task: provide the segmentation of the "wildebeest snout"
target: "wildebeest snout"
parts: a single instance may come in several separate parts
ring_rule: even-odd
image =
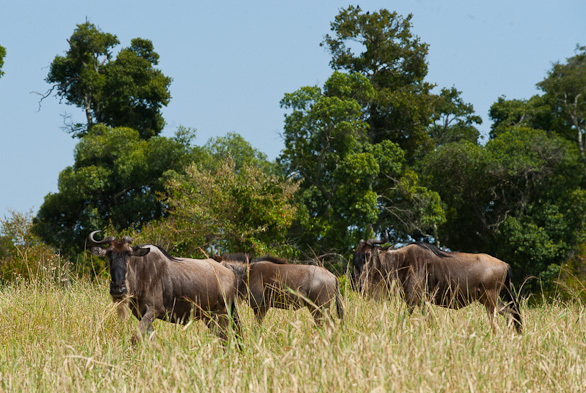
[[[110,294],[115,297],[119,297],[125,295],[127,292],[127,290],[125,282],[118,283],[114,282],[110,282]]]

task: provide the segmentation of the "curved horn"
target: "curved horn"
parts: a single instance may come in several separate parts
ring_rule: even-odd
[[[124,236],[122,239],[122,241],[124,241],[128,243],[129,244],[131,244],[133,242],[133,238],[129,236]]]
[[[91,245],[98,246],[103,244],[107,244],[115,240],[115,237],[112,236],[99,241],[94,239],[94,235],[97,233],[102,232],[99,230],[97,231],[95,231],[91,232],[88,238]]]
[[[388,231],[385,231],[385,237],[381,240],[373,239],[369,239],[366,243],[371,246],[379,245],[388,242],[389,234],[388,236]]]

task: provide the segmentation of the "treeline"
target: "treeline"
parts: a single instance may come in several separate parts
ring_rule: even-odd
[[[584,278],[586,187],[586,48],[578,47],[574,56],[554,65],[538,86],[542,93],[526,100],[499,98],[490,108],[491,132],[484,144],[477,127],[483,121],[455,87],[440,87],[426,79],[428,46],[412,33],[411,15],[405,17],[389,11],[367,12],[351,5],[338,13],[321,45],[331,54],[332,74],[323,86],[305,86],[284,95],[280,105],[286,112],[283,131],[284,148],[273,163],[236,133],[210,140],[205,146],[195,146],[195,131],[180,127],[172,138],[159,135],[165,124],[160,109],[170,101],[169,87],[172,81],[157,68],[158,56],[149,40],[138,38],[114,55],[119,39],[88,22],[76,26],[65,55],[54,58],[46,80],[52,87],[45,96],[55,95],[84,111],[87,120],[82,124],[70,124],[71,135],[79,140],[75,150],[75,164],[59,173],[59,192],[48,194],[37,215],[25,226],[33,243],[58,252],[82,271],[95,271],[94,262],[83,256],[87,234],[94,230],[131,235],[140,243],[156,242],[178,255],[197,257],[222,252],[274,253],[294,259],[308,259],[325,254],[338,256],[337,263],[342,272],[359,240],[389,233],[391,244],[425,240],[458,251],[489,253],[512,264],[518,283],[531,276],[541,278],[530,282],[550,285],[562,275],[568,281]],[[10,230],[24,215],[16,214],[2,221],[2,270],[5,276],[15,272],[16,249],[24,244]]]

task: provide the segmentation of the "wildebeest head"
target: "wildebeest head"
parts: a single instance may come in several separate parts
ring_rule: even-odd
[[[150,252],[150,248],[142,248],[138,246],[129,247],[133,240],[130,236],[126,236],[119,240],[114,237],[109,237],[99,241],[94,239],[94,235],[101,231],[94,231],[89,236],[89,242],[92,254],[101,257],[105,257],[109,260],[111,277],[110,290],[111,296],[115,299],[124,297],[128,291],[126,285],[126,277],[128,261],[131,256],[143,257]],[[106,244],[106,247],[101,247]]]
[[[388,232],[386,232],[385,237],[381,240],[374,239],[364,240],[360,240],[359,244],[356,249],[354,254],[353,261],[353,280],[355,288],[359,291],[361,291],[359,280],[361,274],[367,261],[372,257],[372,251],[378,246],[387,242],[388,240]]]

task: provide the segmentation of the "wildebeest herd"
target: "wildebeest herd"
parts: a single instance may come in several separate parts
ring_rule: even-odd
[[[89,236],[89,244],[94,255],[108,258],[111,276],[110,295],[122,313],[129,308],[140,323],[133,337],[133,344],[153,332],[152,322],[157,319],[186,324],[192,317],[203,320],[225,342],[231,325],[235,334],[240,337],[241,329],[236,303],[238,298],[247,300],[260,325],[269,308],[308,308],[318,326],[329,313],[330,305],[335,303],[338,316],[342,321],[344,312],[337,276],[320,266],[288,263],[284,260],[269,256],[250,260],[246,254],[223,255],[208,259],[175,258],[160,247],[153,245],[131,246],[132,237],[96,239],[94,230]],[[379,299],[398,293],[404,297],[410,313],[416,306],[424,308],[429,304],[458,309],[477,301],[485,306],[493,331],[496,327],[494,319],[497,313],[507,315],[517,331],[522,332],[522,322],[518,304],[512,290],[510,265],[486,254],[474,254],[443,251],[428,243],[415,243],[396,249],[380,246],[388,241],[384,240],[361,240],[354,253],[352,279],[353,287],[362,294]],[[507,303],[499,301],[501,290]]]

